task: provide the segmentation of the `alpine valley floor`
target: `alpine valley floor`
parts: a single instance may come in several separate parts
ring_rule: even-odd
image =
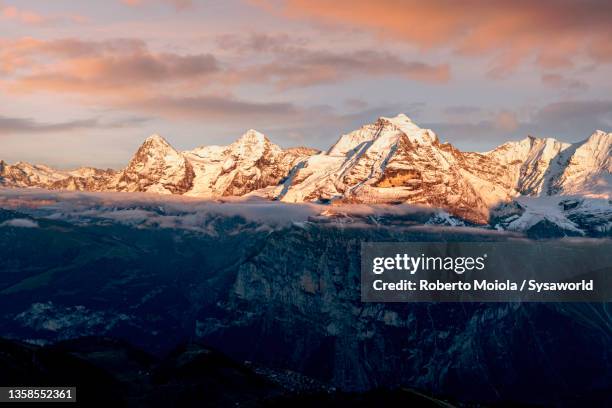
[[[214,394],[220,405],[241,400],[260,403],[265,396],[291,397],[288,389],[299,390],[302,400],[322,404],[318,392],[364,393],[383,388],[399,398],[424,398],[444,404],[531,404],[549,406],[604,406],[612,393],[612,316],[609,303],[465,303],[459,304],[361,303],[359,254],[360,242],[459,241],[507,240],[511,237],[527,237],[526,231],[506,231],[495,228],[432,222],[441,215],[435,211],[392,206],[329,214],[329,206],[262,202],[220,203],[145,195],[41,192],[32,190],[3,190],[0,221],[0,337],[11,340],[4,344],[12,365],[2,364],[1,376],[35,369],[22,362],[32,353],[41,353],[53,361],[56,352],[70,355],[79,361],[65,360],[108,382],[127,381],[147,389],[152,383],[169,390],[167,398],[180,397],[182,391],[213,388],[221,378],[235,384],[236,394]],[[528,232],[533,239],[548,237],[557,230],[541,226]],[[582,239],[610,239],[595,230],[581,232]],[[151,367],[153,377],[131,377],[141,366]],[[343,394],[325,398],[354,398],[367,398],[367,394]],[[417,394],[403,395],[401,389],[417,390]]]

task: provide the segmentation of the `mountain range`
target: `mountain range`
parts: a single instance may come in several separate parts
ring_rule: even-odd
[[[402,115],[378,120],[342,137],[325,153],[305,148],[282,149],[254,130],[228,146],[207,146],[180,153],[158,135],[149,136],[123,170],[80,169],[65,171],[24,163],[0,165],[0,241],[0,295],[0,338],[0,370],[8,385],[23,384],[23,379],[77,385],[81,399],[140,406],[171,406],[185,396],[202,395],[207,404],[252,406],[249,401],[301,392],[322,392],[325,399],[309,405],[339,406],[344,398],[353,406],[393,405],[379,393],[410,386],[421,398],[412,404],[450,405],[429,396],[442,396],[463,406],[605,406],[612,394],[612,338],[609,302],[419,303],[361,301],[361,242],[447,242],[451,251],[455,243],[494,242],[508,246],[524,238],[582,237],[551,242],[568,266],[589,273],[579,246],[601,245],[604,263],[612,234],[612,202],[610,198],[610,134],[597,132],[578,144],[528,137],[482,153],[462,152]],[[534,266],[557,254],[534,250]],[[283,400],[276,406],[301,405],[299,401]],[[112,193],[73,193],[50,189]]]
[[[440,208],[459,218],[478,224],[490,222],[491,210],[522,196],[577,196],[610,199],[612,179],[612,133],[597,131],[583,141],[571,144],[548,138],[528,137],[519,141],[508,142],[490,151],[481,153],[461,151],[449,143],[442,143],[432,130],[421,128],[403,113],[393,117],[384,117],[340,137],[330,149],[324,152],[304,147],[283,149],[255,130],[250,130],[229,146],[204,146],[188,151],[179,152],[158,134],[146,139],[123,170],[84,168],[68,171],[21,162],[12,165],[0,160],[0,187],[34,187],[63,190],[137,192],[184,195],[212,199],[234,196],[254,196],[289,202],[392,204],[405,203]]]

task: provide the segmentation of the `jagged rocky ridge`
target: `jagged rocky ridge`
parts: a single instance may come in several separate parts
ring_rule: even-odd
[[[376,122],[344,135],[325,153],[306,148],[282,149],[256,130],[250,130],[230,146],[206,146],[183,152],[177,151],[159,135],[150,136],[138,150],[126,168],[120,171],[85,168],[69,171],[58,171],[45,166],[21,163],[10,165],[0,161],[0,185],[7,187],[37,187],[68,190],[145,192],[185,195],[213,199],[219,197],[252,195],[289,202],[302,202],[388,204],[407,203],[444,209],[456,217],[479,224],[490,223],[492,210],[521,196],[581,196],[609,200],[612,180],[612,133],[597,131],[584,141],[572,144],[561,142],[551,138],[539,139],[531,136],[519,141],[506,143],[491,151],[483,153],[463,152],[448,143],[442,143],[432,130],[420,128],[404,114],[391,118],[381,117]]]

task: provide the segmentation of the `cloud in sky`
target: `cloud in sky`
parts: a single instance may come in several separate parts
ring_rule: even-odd
[[[528,58],[535,57],[539,65],[546,68],[568,67],[574,64],[577,58],[586,57],[598,63],[612,63],[612,27],[610,20],[612,13],[612,3],[606,0],[568,1],[549,0],[535,1],[522,0],[510,2],[503,0],[491,0],[487,1],[471,0],[464,1],[442,0],[421,1],[415,0],[382,0],[374,2],[366,0],[339,0],[331,2],[324,0],[251,0],[252,4],[258,5],[271,12],[295,19],[306,19],[323,23],[370,31],[382,37],[410,43],[424,50],[439,48],[448,48],[459,54],[468,56],[493,55],[495,59],[490,71],[491,76],[505,76]]]
[[[144,41],[136,39],[112,39],[100,41],[88,41],[71,38],[48,40],[29,38],[0,41],[4,47],[0,50],[0,68],[7,76],[3,84],[8,91],[17,94],[48,92],[62,94],[76,94],[85,102],[120,109],[130,109],[162,116],[179,117],[221,118],[262,115],[269,119],[284,115],[296,115],[299,110],[292,101],[251,101],[233,96],[232,88],[239,85],[269,84],[280,90],[343,82],[356,78],[393,76],[429,83],[444,83],[450,79],[450,68],[447,63],[438,65],[406,60],[390,52],[362,49],[351,51],[334,51],[282,45],[271,37],[261,38],[249,35],[236,40],[233,45],[226,42],[226,49],[240,50],[240,53],[259,53],[260,59],[252,62],[224,63],[211,53],[185,54],[152,51]]]
[[[97,118],[91,118],[50,123],[38,121],[32,118],[12,117],[0,115],[0,135],[16,135],[25,133],[30,134],[69,132],[78,130],[97,129],[117,129],[125,127],[131,127],[146,122],[149,118],[135,116],[123,117],[116,121],[103,121]]]
[[[167,82],[178,81],[191,81],[190,87],[203,84],[202,80],[215,81],[226,84],[239,83],[271,83],[281,89],[342,82],[357,77],[395,76],[431,83],[444,83],[450,79],[450,68],[448,64],[431,64],[419,61],[406,60],[390,52],[364,49],[352,51],[334,51],[301,47],[283,47],[257,42],[242,44],[234,44],[233,48],[247,53],[246,46],[253,46],[247,52],[257,52],[268,57],[265,61],[223,66],[213,54],[180,55],[176,53],[151,51],[143,41],[135,39],[119,39],[100,41],[84,41],[71,38],[47,41],[30,38],[24,38],[14,41],[0,41],[4,48],[0,52],[0,67],[6,74],[13,74],[12,89],[18,91],[36,91],[45,90],[67,92],[116,91],[116,88],[157,87]]]
[[[537,111],[533,118],[532,122],[540,129],[549,129],[553,132],[573,132],[580,137],[585,138],[593,131],[597,129],[605,130],[609,131],[612,127],[612,100],[577,100],[573,101],[562,101],[550,104]]]
[[[193,0],[120,0],[121,3],[127,5],[131,7],[143,6],[147,4],[158,2],[167,4],[172,6],[178,11],[185,10],[191,8],[195,5],[194,4]]]
[[[407,204],[394,205],[378,204],[350,204],[329,206],[307,202],[297,204],[266,200],[260,198],[228,197],[221,202],[174,195],[159,195],[143,193],[109,192],[100,193],[57,191],[47,191],[39,189],[7,189],[0,192],[0,205],[33,216],[35,221],[23,218],[6,221],[10,226],[31,227],[38,227],[36,220],[60,220],[78,225],[109,225],[109,222],[126,225],[137,228],[161,228],[196,231],[214,236],[223,233],[244,233],[245,223],[249,224],[258,231],[271,231],[297,225],[325,213],[328,220],[330,212],[341,215],[351,214],[357,217],[352,223],[344,224],[343,228],[365,228],[370,227],[379,229],[384,226],[369,223],[365,219],[361,222],[359,218],[380,215],[404,216],[422,213],[428,214],[432,212],[432,207]],[[464,232],[499,234],[499,232],[482,230],[469,227]],[[219,224],[219,217],[241,218],[228,223]]]
[[[5,48],[0,53],[3,71],[14,76],[11,86],[12,91],[34,91],[47,90],[61,92],[117,91],[119,89],[133,89],[143,86],[149,87],[167,82],[200,79],[219,70],[217,60],[211,54],[181,55],[167,52],[161,53],[151,52],[143,42],[138,40],[112,40],[96,42],[89,42],[71,39],[45,41],[27,38],[16,41],[12,44],[5,42]]]
[[[468,115],[480,112],[482,110],[479,107],[470,105],[455,105],[453,106],[449,106],[445,108],[444,108],[443,112],[448,115]]]
[[[520,115],[516,112],[509,110],[505,110],[498,112],[492,112],[488,118],[481,120],[472,120],[468,118],[459,121],[437,122],[423,124],[435,130],[443,140],[449,140],[464,148],[479,150],[487,150],[509,140],[522,138],[529,134],[539,137],[553,137],[572,142],[577,142],[585,139],[598,129],[608,131],[612,128],[612,100],[575,100],[571,101],[561,101],[548,104],[540,108],[535,108],[529,115]]]
[[[389,51],[359,47],[352,49],[314,48],[304,39],[283,34],[272,35],[259,33],[251,33],[244,35],[225,35],[217,38],[218,43],[225,50],[233,50],[243,55],[249,55],[258,60],[264,58],[265,62],[247,64],[246,67],[233,70],[229,74],[234,75],[237,81],[258,82],[270,82],[280,89],[284,89],[342,82],[361,77],[396,77],[431,83],[444,83],[449,81],[451,75],[450,65],[446,63],[434,64],[416,60],[408,60],[395,53]]]
[[[569,91],[580,91],[588,89],[588,84],[580,80],[576,79],[569,78],[561,74],[557,73],[544,73],[541,78],[543,84],[550,87],[557,88]]]
[[[0,20],[15,22],[27,25],[38,25],[59,24],[68,22],[77,23],[84,23],[88,21],[88,18],[77,14],[64,14],[44,15],[36,12],[11,5],[4,5],[0,1]]]
[[[11,20],[16,21],[27,24],[40,24],[46,22],[48,19],[42,15],[29,11],[22,10],[14,6],[1,6],[0,4],[0,8],[2,19],[7,20]]]
[[[517,1],[381,0],[377,2],[356,0],[228,0],[221,2],[181,0],[92,0],[86,4],[70,2],[38,2],[34,0],[0,0],[0,33],[0,103],[4,108],[0,122],[2,159],[40,161],[64,165],[77,163],[114,166],[124,161],[137,143],[153,132],[161,133],[181,147],[230,143],[247,128],[256,127],[282,145],[306,144],[325,150],[341,134],[382,117],[405,112],[419,124],[433,128],[445,140],[474,143],[474,148],[481,149],[531,133],[575,141],[599,127],[611,131],[612,112],[604,108],[612,87],[608,80],[612,59],[611,3],[603,1],[544,0],[540,2]],[[134,116],[147,118],[118,128],[125,119]],[[567,117],[551,119],[556,111],[564,111]],[[71,158],[65,158],[67,149],[77,149]]]
[[[229,95],[219,96],[208,96],[190,96],[168,97],[160,96],[130,101],[127,106],[139,110],[178,117],[198,117],[204,119],[210,119],[214,118],[226,120],[233,118],[241,117],[254,119],[263,115],[268,121],[274,117],[288,121],[294,119],[299,110],[294,104],[282,102],[255,102],[238,99]]]
[[[42,218],[59,219],[80,224],[106,223],[110,220],[119,223],[145,228],[166,228],[195,230],[205,233],[217,233],[214,227],[219,216],[244,218],[248,222],[263,224],[270,228],[283,228],[295,222],[303,221],[323,211],[325,207],[317,204],[305,203],[299,205],[253,198],[236,198],[228,197],[223,203],[184,196],[165,196],[143,193],[100,193],[12,189],[0,191],[0,205],[4,208],[10,208]],[[7,226],[29,226],[24,219],[7,220]],[[370,206],[370,212],[374,212],[378,208],[396,212],[400,209],[387,206]],[[238,233],[244,224],[237,222],[235,228]],[[409,206],[404,206],[404,211],[408,212]],[[359,207],[353,210],[358,211]]]
[[[13,118],[0,115],[0,135],[13,134],[25,132],[26,133],[43,133],[63,131],[69,131],[94,127],[101,125],[97,119],[89,119],[55,123],[42,123],[30,118]]]
[[[250,101],[234,97],[227,91],[220,93],[214,92],[206,86],[215,80],[221,84],[235,81],[235,74],[222,70],[218,60],[210,54],[183,55],[166,52],[158,53],[150,51],[143,41],[132,39],[117,39],[101,41],[85,41],[73,39],[64,39],[47,41],[29,38],[12,41],[5,41],[0,52],[0,68],[7,74],[6,89],[15,94],[36,94],[42,92],[77,94],[86,102],[122,110],[133,110],[168,117],[189,117],[225,119],[239,116],[250,117],[263,115],[268,118],[295,114],[297,110],[293,104],[288,102]],[[7,118],[4,122],[5,132],[11,124],[11,131],[41,132],[47,129],[69,129],[70,125],[41,125],[29,120]]]
[[[343,53],[324,51],[310,51],[303,49],[279,54],[276,59],[268,63],[254,66],[238,72],[237,75],[247,80],[258,80],[271,82],[280,89],[285,89],[295,87],[304,87],[329,83],[338,83],[362,76],[375,77],[396,76],[408,79],[433,83],[444,83],[450,79],[450,66],[446,64],[434,65],[416,61],[407,61],[390,53],[371,50],[361,50]]]

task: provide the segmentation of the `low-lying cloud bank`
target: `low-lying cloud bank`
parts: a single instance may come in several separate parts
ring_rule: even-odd
[[[559,236],[608,236],[610,229],[610,204],[607,200],[565,196],[541,198],[527,197],[499,209],[490,226],[475,226],[453,216],[441,209],[404,204],[398,205],[385,205],[351,204],[329,205],[310,203],[295,204],[249,197],[206,200],[190,197],[171,195],[166,196],[147,193],[50,191],[41,189],[0,189],[0,227],[27,228],[44,228],[57,225],[53,221],[62,221],[78,226],[101,225],[121,225],[138,228],[158,228],[182,230],[214,236],[238,234],[242,232],[269,232],[290,227],[307,228],[315,224],[349,229],[378,228],[400,231],[477,234],[525,237],[530,229],[544,221],[543,227],[567,232]]]
[[[294,222],[304,221],[321,212],[320,206],[312,204],[295,205],[284,203],[259,200],[243,200],[230,199],[222,201],[208,201],[180,196],[165,196],[142,193],[94,193],[51,191],[36,189],[0,189],[0,208],[16,210],[46,218],[80,222],[102,221],[107,220],[131,225],[152,226],[175,228],[198,229],[214,216],[241,217],[250,222],[260,223],[273,227],[282,227]]]
[[[38,228],[39,226],[37,222],[26,218],[14,218],[16,219],[11,219],[0,223],[0,227],[5,227],[26,228]]]
[[[311,203],[303,203],[295,204],[251,198],[231,198],[213,201],[181,196],[166,196],[143,193],[105,193],[50,191],[38,189],[0,189],[0,208],[13,210],[27,214],[37,219],[61,220],[80,225],[115,223],[145,228],[169,228],[190,230],[213,234],[217,233],[217,223],[235,216],[241,220],[230,228],[233,232],[239,232],[242,227],[270,230],[284,228],[291,225],[300,225],[308,221],[323,222],[334,219],[339,224],[354,227],[377,227],[376,218],[385,216],[414,218],[423,222],[439,210],[435,209],[408,205],[367,205],[363,204],[339,205],[323,205]],[[403,228],[396,224],[395,228]],[[416,221],[408,224],[420,223]]]

